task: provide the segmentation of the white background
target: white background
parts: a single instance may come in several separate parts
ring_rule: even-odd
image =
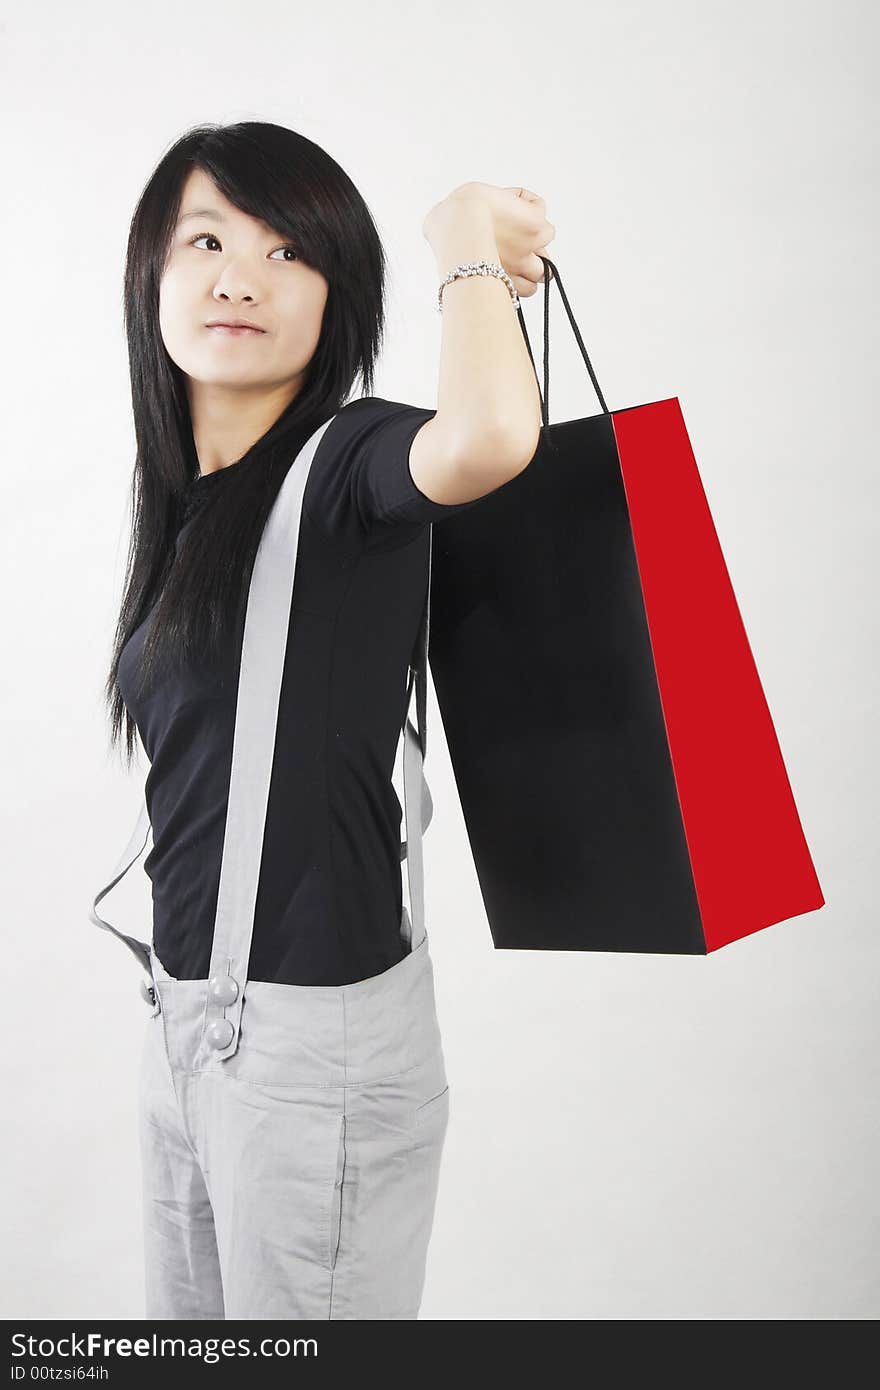
[[[123,575],[133,443],[121,297],[125,235],[138,194],[165,147],[197,120],[273,119],[322,144],[352,176],[374,213],[391,261],[388,344],[375,394],[435,406],[440,334],[434,257],[420,230],[427,209],[465,179],[529,187],[542,195],[558,234],[550,246],[611,409],[678,395],[828,905],[701,958],[493,951],[432,689],[428,770],[436,811],[426,840],[428,921],[452,1101],[422,1319],[846,1319],[877,1317],[878,1025],[876,862],[877,681],[876,210],[870,56],[876,49],[876,10],[864,3],[715,3],[371,4],[60,5],[7,7],[1,33],[4,95],[2,521],[4,636],[3,1220],[2,1317],[111,1318],[143,1316],[135,1079],[146,1016],[135,958],[87,920],[89,902],[116,864],[138,810],[145,765],[130,779],[111,755],[101,695]],[[597,402],[555,292],[551,419],[595,415]],[[139,867],[104,905],[110,919],[144,936],[150,885]],[[535,354],[541,351],[542,291],[523,305]]]

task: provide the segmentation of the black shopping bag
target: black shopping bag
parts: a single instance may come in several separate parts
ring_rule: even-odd
[[[608,411],[554,262],[545,260],[543,430],[529,467],[480,504],[434,526],[432,538],[429,663],[490,929],[495,947],[705,954],[769,925],[819,908],[824,901],[677,398]],[[556,284],[601,405],[601,414],[549,424],[549,288]],[[522,310],[519,321],[531,356]]]

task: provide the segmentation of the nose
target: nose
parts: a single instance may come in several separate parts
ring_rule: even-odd
[[[225,264],[218,274],[214,287],[213,296],[217,301],[227,303],[243,303],[254,304],[259,297],[259,287],[254,278],[253,264],[247,266],[230,261]]]

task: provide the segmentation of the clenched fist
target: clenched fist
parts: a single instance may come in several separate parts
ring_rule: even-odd
[[[463,218],[476,209],[482,209],[488,212],[501,264],[512,280],[519,296],[525,298],[532,296],[544,278],[544,266],[539,256],[555,235],[555,227],[547,220],[544,199],[530,190],[520,187],[501,187],[479,182],[469,182],[459,186],[427,213],[422,230],[427,240],[447,234],[456,217]]]

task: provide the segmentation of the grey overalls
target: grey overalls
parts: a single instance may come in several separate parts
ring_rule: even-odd
[[[247,973],[304,491],[312,459],[329,419],[311,435],[288,472],[263,531],[249,588],[241,659],[226,826],[209,979],[177,980],[168,975],[152,946],[126,935],[97,915],[97,905],[142,853],[150,830],[146,804],[114,875],[93,901],[90,918],[123,939],[150,973],[140,988],[150,1005],[139,1082],[139,1126],[143,1181],[146,1317],[160,1319],[415,1319],[420,1305],[448,1116],[449,1097],[424,916],[422,836],[433,811],[423,770],[430,587],[410,680],[404,726],[403,778],[407,838],[400,850],[407,863],[412,922],[404,905],[400,932],[410,952],[380,975],[342,986],[303,986],[247,980]],[[419,735],[408,718],[414,676]]]

